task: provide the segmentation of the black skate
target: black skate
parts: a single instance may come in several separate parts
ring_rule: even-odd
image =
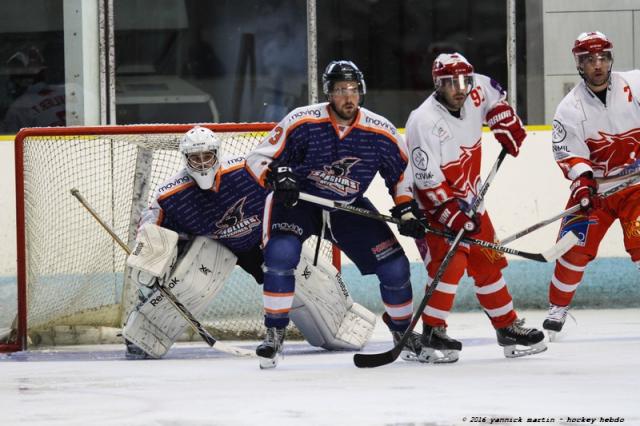
[[[417,358],[421,351],[422,346],[421,343],[421,335],[415,332],[411,331],[411,335],[410,335],[405,343],[400,355],[401,358],[406,361],[417,361]],[[394,345],[397,345],[403,337],[405,332],[403,331],[396,331],[389,328],[393,338]],[[383,313],[383,320],[389,327],[391,321],[387,313]]]
[[[125,339],[125,343],[126,347],[125,352],[125,357],[130,360],[152,359],[152,357],[145,352],[138,346],[129,340]]]
[[[460,341],[453,339],[447,335],[445,326],[433,327],[423,324],[423,333],[421,337],[422,350],[418,358],[419,362],[430,363],[453,363],[457,361],[463,344]]]
[[[568,314],[568,306],[559,306],[550,304],[549,311],[547,317],[543,323],[543,327],[547,332],[549,336],[549,340],[554,341],[557,335],[562,329]]]
[[[504,328],[496,329],[498,344],[503,347],[504,351],[505,357],[510,358],[520,357],[534,354],[546,351],[547,348],[543,341],[544,339],[544,333],[534,328],[527,328],[523,327],[524,319],[517,319],[509,326]],[[526,346],[526,349],[517,348],[516,346]]]
[[[256,353],[259,358],[260,368],[263,369],[275,368],[282,357],[283,345],[285,334],[285,328],[280,328],[272,327],[267,329],[265,339],[256,349]]]

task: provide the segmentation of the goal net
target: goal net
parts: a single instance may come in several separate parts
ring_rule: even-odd
[[[21,350],[28,344],[68,344],[121,341],[117,335],[122,324],[139,299],[137,286],[125,276],[126,253],[121,248],[69,192],[76,187],[97,213],[123,241],[132,247],[139,218],[157,186],[183,166],[177,149],[181,137],[192,125],[141,125],[23,129],[16,137],[16,170],[18,253],[18,307],[10,343],[0,344],[0,350]],[[215,337],[228,339],[257,338],[263,332],[262,290],[248,274],[236,267],[230,279],[205,312],[199,318]],[[221,141],[221,155],[246,155],[274,125],[269,123],[244,123],[240,124],[214,124],[206,126],[218,134]],[[323,241],[322,254],[331,259],[332,246]]]

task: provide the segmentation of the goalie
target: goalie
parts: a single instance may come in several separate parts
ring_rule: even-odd
[[[220,143],[215,134],[207,128],[196,126],[183,135],[179,149],[185,160],[185,167],[158,187],[151,203],[143,213],[134,250],[127,260],[130,277],[142,287],[152,287],[156,282],[169,288],[196,318],[216,296],[236,264],[252,275],[258,284],[263,284],[263,254],[260,246],[266,191],[260,187],[244,168],[244,159],[240,157],[218,160]],[[338,272],[331,264],[321,259],[314,265],[311,253],[306,252],[295,273],[297,289],[291,317],[309,344],[331,350],[357,350],[362,348],[371,336],[375,322],[375,315],[351,299]],[[161,358],[187,327],[187,323],[156,289],[151,291],[129,315],[123,328],[127,359]]]

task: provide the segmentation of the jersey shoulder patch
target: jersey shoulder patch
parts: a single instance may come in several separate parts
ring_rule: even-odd
[[[245,158],[242,156],[223,156],[220,160],[220,168],[223,172],[231,169],[240,168],[245,166]]]
[[[319,120],[328,119],[327,103],[321,103],[300,107],[295,109],[288,114],[283,121],[286,126],[289,127],[294,126],[297,122],[301,121],[314,120]]]
[[[194,182],[190,175],[188,174],[187,170],[183,168],[176,174],[159,185],[156,190],[156,197],[161,196],[189,183]]]
[[[399,134],[396,128],[389,120],[384,117],[369,110],[361,107],[360,110],[361,111],[359,123],[362,127],[371,128],[389,134],[392,138],[397,140],[399,138]]]

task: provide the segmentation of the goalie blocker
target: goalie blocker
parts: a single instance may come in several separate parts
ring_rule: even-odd
[[[211,303],[233,270],[237,257],[228,249],[216,241],[205,237],[196,237],[186,248],[172,271],[168,273],[161,265],[170,264],[173,253],[171,242],[178,243],[169,230],[148,223],[140,231],[138,245],[142,240],[144,249],[135,249],[127,261],[131,276],[141,285],[150,286],[149,274],[159,278],[196,317]],[[296,272],[296,293],[291,314],[292,320],[310,344],[330,350],[359,350],[364,346],[372,334],[375,323],[375,315],[352,300],[339,272],[330,264],[322,260],[315,267],[312,262],[313,252],[306,247]],[[131,312],[123,328],[123,336],[150,357],[161,358],[185,330],[188,325],[158,291],[154,291]]]

